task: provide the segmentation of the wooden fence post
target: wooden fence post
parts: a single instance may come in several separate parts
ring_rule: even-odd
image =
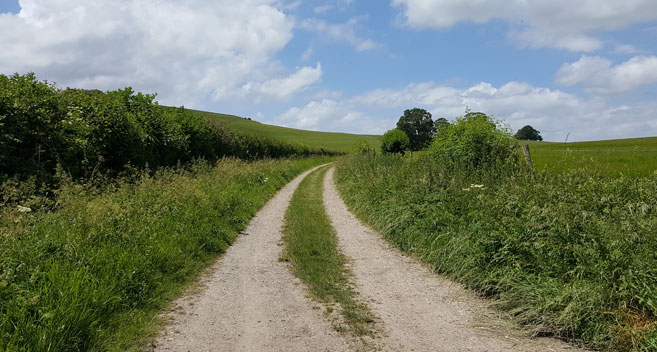
[[[529,145],[527,144],[523,144],[522,147],[523,153],[525,157],[526,162],[528,167],[533,170],[533,164],[530,153]]]

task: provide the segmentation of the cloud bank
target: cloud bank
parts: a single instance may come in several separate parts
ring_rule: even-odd
[[[322,72],[320,67],[305,67],[289,70],[276,62],[275,55],[284,48],[293,36],[294,20],[277,8],[277,2],[272,0],[216,1],[139,0],[20,0],[21,11],[18,15],[0,14],[0,47],[4,48],[0,60],[0,72],[6,73],[35,71],[40,78],[54,81],[60,85],[84,88],[113,89],[130,85],[139,90],[158,92],[160,101],[170,104],[193,105],[235,97],[234,91],[239,91],[242,98],[255,101],[263,99],[285,99],[319,80]],[[285,89],[272,89],[272,85],[280,83]]]
[[[568,0],[510,0],[506,1],[486,0],[393,0],[392,5],[402,9],[406,25],[418,28],[449,28],[458,23],[467,22],[482,24],[497,20],[507,21],[513,28],[508,35],[510,40],[521,46],[530,47],[547,47],[579,52],[589,52],[603,48],[603,42],[593,35],[598,32],[620,29],[633,24],[657,20],[657,2],[650,0],[619,1],[615,0],[584,0],[575,2]]]
[[[566,86],[582,85],[589,92],[601,94],[612,94],[629,92],[641,86],[657,82],[657,57],[653,56],[636,56],[625,62],[615,65],[608,59],[596,56],[594,57],[584,56],[575,62],[563,64],[557,74],[556,83]]]

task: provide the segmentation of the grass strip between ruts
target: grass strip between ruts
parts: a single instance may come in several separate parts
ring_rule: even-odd
[[[336,233],[331,224],[323,204],[323,179],[329,167],[324,167],[313,172],[304,179],[294,194],[290,205],[286,213],[283,239],[286,245],[282,260],[291,262],[294,274],[306,284],[314,298],[327,305],[326,313],[331,314],[334,306],[338,308],[341,316],[341,321],[334,324],[336,330],[350,333],[356,337],[374,334],[371,325],[374,321],[374,316],[365,305],[358,300],[358,295],[350,284],[350,273],[346,266],[347,260],[340,252],[337,246],[338,242]]]

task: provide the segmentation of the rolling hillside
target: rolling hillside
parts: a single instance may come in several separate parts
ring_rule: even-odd
[[[262,135],[281,140],[306,144],[312,147],[323,147],[330,150],[335,150],[345,152],[350,152],[354,143],[359,140],[365,140],[373,147],[379,149],[380,146],[381,136],[375,135],[362,135],[343,133],[320,132],[303,130],[270,125],[235,116],[194,110],[194,112],[209,120],[221,123],[234,130],[258,135]]]

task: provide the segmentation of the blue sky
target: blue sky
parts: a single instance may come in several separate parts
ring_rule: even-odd
[[[266,123],[316,130],[379,134],[393,127],[405,109],[419,107],[429,110],[435,117],[456,118],[467,108],[491,114],[507,123],[514,130],[531,123],[548,140],[561,141],[570,133],[570,140],[589,140],[657,135],[657,1],[573,0],[498,1],[492,0],[395,0],[384,2],[357,0],[301,1],[283,0],[145,0],[137,2],[128,0],[3,0],[0,4],[0,46],[7,49],[0,59],[0,74],[32,72],[63,87],[113,89],[129,86],[144,92],[157,92],[161,104],[178,105],[251,117]]]

